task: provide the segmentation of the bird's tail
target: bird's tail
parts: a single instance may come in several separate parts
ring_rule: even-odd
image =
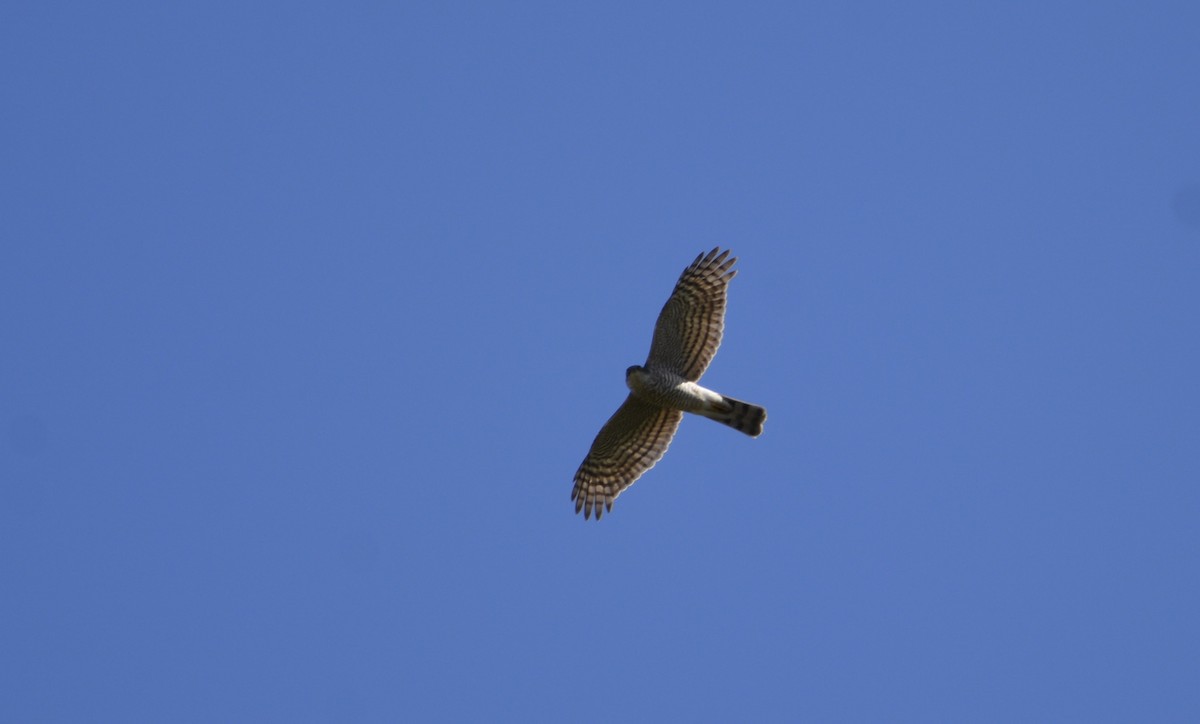
[[[757,437],[762,433],[766,415],[765,408],[732,398],[723,395],[721,401],[714,404],[702,414],[708,418],[726,425],[753,437]]]

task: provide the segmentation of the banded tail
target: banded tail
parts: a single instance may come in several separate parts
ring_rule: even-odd
[[[759,436],[763,431],[763,427],[766,417],[766,412],[765,408],[722,395],[721,401],[713,404],[711,408],[701,413],[702,415],[753,437]]]

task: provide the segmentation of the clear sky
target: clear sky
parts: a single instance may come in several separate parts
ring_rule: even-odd
[[[860,3],[59,3],[9,1],[0,16],[0,721],[1196,721],[1200,706],[1200,9],[1196,2]],[[703,419],[686,418],[668,455],[597,523],[573,514],[570,479],[599,428],[625,396],[624,369],[645,359],[656,314],[692,257],[720,243],[739,256],[723,346],[703,382],[769,409],[765,435],[754,440]]]

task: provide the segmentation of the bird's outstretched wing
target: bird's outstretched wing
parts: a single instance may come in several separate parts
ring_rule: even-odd
[[[576,513],[583,511],[586,519],[594,512],[598,521],[604,511],[610,511],[615,498],[655,464],[665,453],[682,418],[682,411],[654,406],[635,397],[631,394],[598,433],[587,455],[575,475],[571,497],[575,502]]]
[[[657,320],[651,348],[645,367],[673,372],[691,381],[697,381],[707,368],[718,348],[722,339],[728,282],[737,274],[732,268],[737,258],[727,258],[729,251],[721,251],[719,246],[706,254],[702,253],[683,272]]]

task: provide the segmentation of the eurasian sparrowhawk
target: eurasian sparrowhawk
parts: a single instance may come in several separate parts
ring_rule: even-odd
[[[663,457],[685,412],[696,413],[755,437],[762,433],[766,409],[716,393],[696,384],[717,351],[722,338],[728,283],[737,273],[732,268],[736,260],[718,248],[699,256],[684,270],[657,320],[649,356],[643,366],[630,366],[625,373],[630,395],[597,435],[588,454],[575,475],[572,495],[577,513],[583,510],[586,519],[594,512],[597,520],[612,507],[614,499]]]

